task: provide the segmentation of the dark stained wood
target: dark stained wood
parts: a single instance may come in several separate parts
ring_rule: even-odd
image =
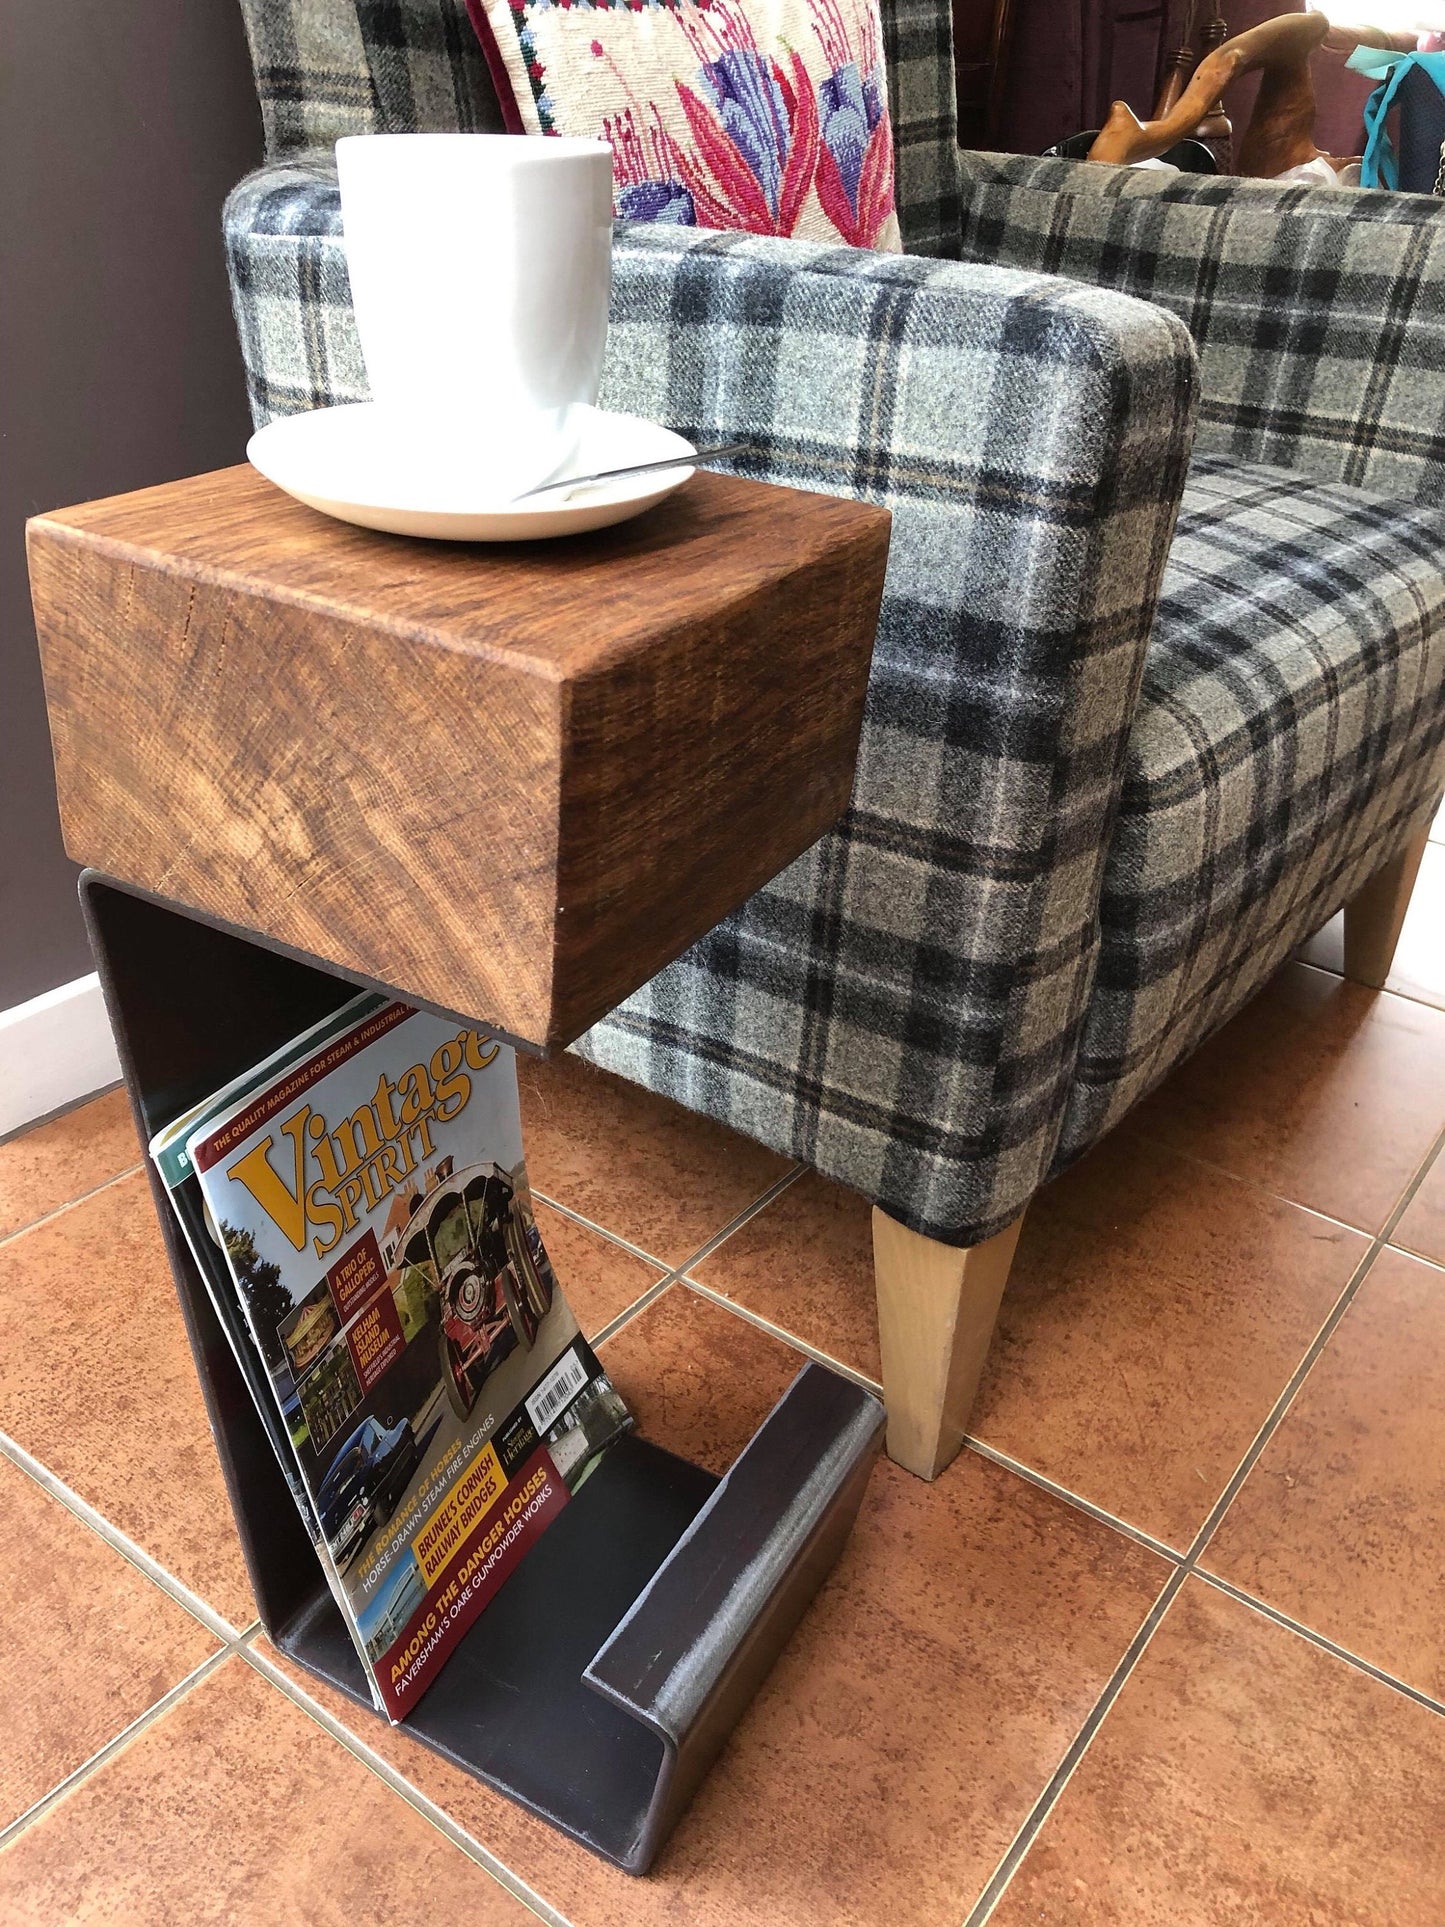
[[[244,466],[36,518],[27,532],[65,841],[72,858],[176,903],[549,1048],[569,1041],[709,929],[835,822],[849,796],[891,518],[874,506],[702,473],[662,506],[622,528],[560,542],[502,548],[429,543],[356,530],[299,506]]]
[[[951,0],[958,137],[958,144],[965,149],[993,149],[998,141],[1011,40],[1013,0]]]

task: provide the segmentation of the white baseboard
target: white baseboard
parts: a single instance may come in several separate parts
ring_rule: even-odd
[[[0,1013],[0,1137],[117,1081],[121,1072],[97,976],[90,974]]]

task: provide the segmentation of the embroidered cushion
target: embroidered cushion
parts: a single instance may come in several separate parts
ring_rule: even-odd
[[[894,198],[894,156],[877,0],[555,0],[467,0],[468,11],[488,59],[508,126],[519,133],[603,137],[613,145],[616,210],[620,218],[819,240],[894,251],[902,248]]]

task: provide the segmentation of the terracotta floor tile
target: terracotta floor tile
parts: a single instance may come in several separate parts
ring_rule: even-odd
[[[634,1413],[639,1431],[664,1447],[720,1474],[727,1470],[807,1360],[801,1354],[681,1285],[675,1285],[624,1327],[600,1351],[610,1377]]]
[[[1182,1550],[1197,1530],[1367,1247],[1366,1238],[1189,1160],[1151,1146],[1125,1128],[1040,1194],[1029,1212],[971,1429],[984,1440]],[[698,1279],[869,1377],[879,1372],[868,1202],[808,1173],[697,1267]]]
[[[1027,1217],[970,1429],[976,1436],[1182,1551],[1201,1525],[1368,1247],[1366,1237],[1154,1145],[1126,1126],[1041,1193]]]
[[[960,1918],[1162,1583],[1164,1564],[1006,1473],[968,1454],[932,1489],[885,1464],[878,1468],[855,1540],[652,1877],[640,1884],[608,1869],[396,1732],[296,1674],[315,1693],[578,1925],[650,1923],[907,1922]],[[646,1434],[714,1465],[726,1464],[792,1376],[798,1361],[782,1344],[676,1286],[604,1348],[609,1368],[638,1408]]]
[[[1428,843],[1386,985],[1388,991],[1445,1008],[1445,842]],[[1303,960],[1339,974],[1343,970],[1344,920],[1342,911],[1298,952]]]
[[[991,1918],[991,1927],[1336,1927],[1439,1927],[1445,1890],[1445,1720],[1195,1579],[1186,1583]]]
[[[978,1456],[966,1453],[932,1488],[885,1462],[877,1468],[852,1542],[650,1875],[640,1882],[610,1869],[369,1714],[312,1683],[307,1687],[579,1927],[929,1927],[961,1921],[1144,1616],[1166,1573],[1163,1562]]]
[[[533,1187],[669,1265],[681,1263],[790,1168],[788,1161],[723,1127],[654,1094],[566,1055],[549,1061],[518,1057],[529,1176]]]
[[[1192,1153],[1285,1198],[1373,1232],[1380,1227],[1445,1122],[1445,1013],[1388,993],[1377,993],[1293,962],[1133,1113],[1141,1130],[1171,1148]]]
[[[12,1240],[0,1252],[0,1427],[233,1624],[248,1624],[255,1610],[145,1176],[139,1172]]]
[[[1392,1243],[1445,1266],[1445,1153],[1441,1153],[1426,1175],[1392,1235]]]
[[[142,1156],[124,1090],[115,1089],[0,1145],[0,1238],[32,1223],[137,1164]]]
[[[0,1626],[7,1681],[4,1744],[0,1748],[0,1828],[14,1820],[198,1666],[219,1644],[202,1626],[13,1465],[0,1460]]]
[[[1206,1550],[1204,1565],[1418,1689],[1445,1700],[1445,1415],[1445,1272],[1388,1249],[1377,1258],[1353,1302]]]
[[[698,1281],[792,1333],[816,1349],[876,1381],[881,1377],[871,1238],[871,1203],[809,1170],[688,1274]]]
[[[561,1285],[583,1332],[590,1339],[651,1287],[664,1273],[539,1201],[536,1207],[538,1224]]]
[[[305,1922],[307,1927],[427,1927],[439,1921],[463,1920],[481,1927],[526,1927],[535,1917],[277,1690],[238,1658],[230,1660],[28,1830],[0,1858],[0,1916],[8,1923],[144,1922],[146,1927],[264,1927],[273,1922]]]

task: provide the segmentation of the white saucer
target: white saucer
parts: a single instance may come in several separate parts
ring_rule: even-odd
[[[382,531],[437,539],[502,542],[554,537],[602,528],[636,516],[682,486],[695,471],[685,463],[696,447],[681,436],[638,417],[584,408],[578,447],[558,475],[581,474],[678,455],[684,466],[590,487],[572,499],[559,491],[516,503],[499,502],[495,483],[468,472],[465,455],[409,434],[373,403],[341,405],[278,419],[254,434],[247,447],[248,460],[268,479],[303,503],[338,519]]]

